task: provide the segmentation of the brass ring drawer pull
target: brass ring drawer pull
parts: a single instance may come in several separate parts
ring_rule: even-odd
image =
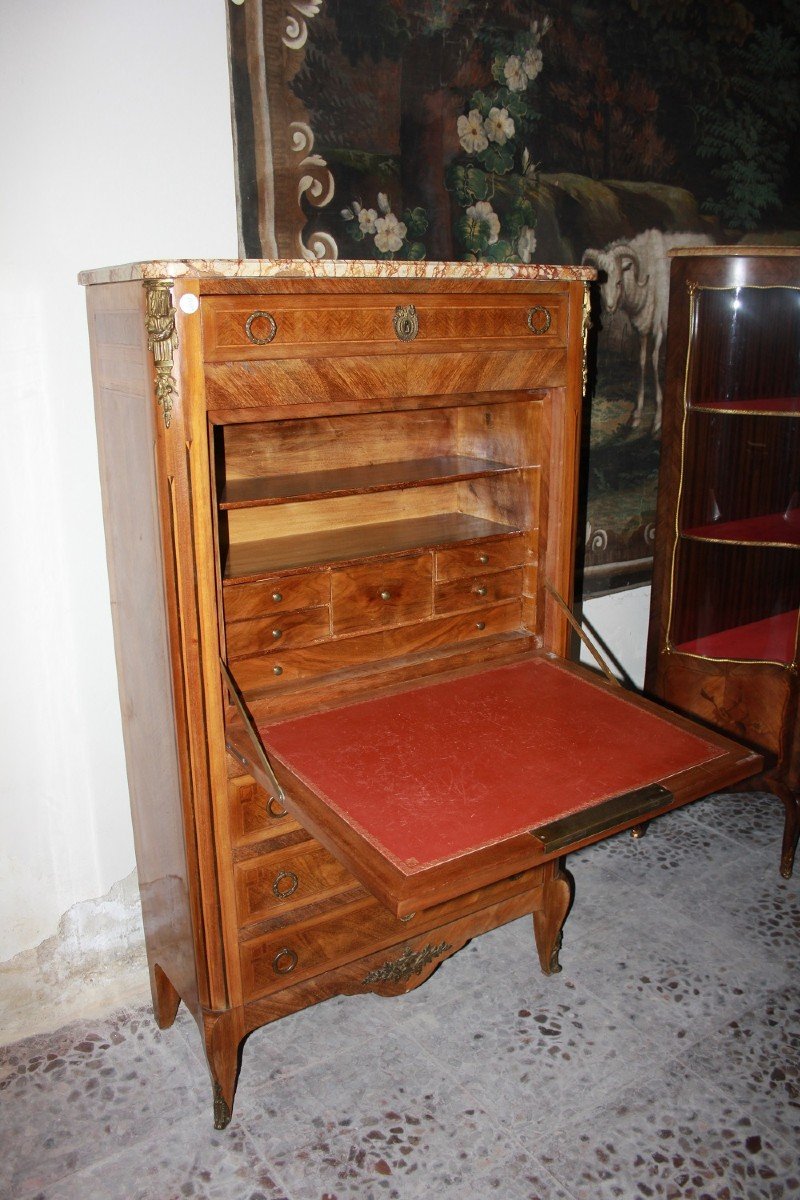
[[[419,318],[414,305],[398,305],[395,309],[393,320],[394,329],[398,339],[404,342],[408,342],[415,339],[419,331]]]
[[[294,872],[281,869],[275,877],[272,887],[273,894],[279,900],[290,897],[297,889],[299,885],[299,878]],[[284,881],[288,881],[288,885],[284,885]]]
[[[245,326],[245,332],[247,337],[250,342],[256,345],[265,345],[270,343],[275,337],[277,330],[277,325],[274,319],[270,313],[263,310],[255,310],[247,319]],[[268,328],[267,336],[259,337],[253,330],[253,324],[258,321],[266,321]]]
[[[274,797],[270,797],[267,803],[267,811],[269,816],[274,819],[279,819],[284,817],[287,815],[287,811]]]
[[[278,951],[273,960],[272,966],[275,973],[282,975],[286,975],[292,972],[295,968],[298,961],[297,954],[287,946]]]
[[[551,314],[548,308],[539,305],[530,308],[527,315],[527,323],[531,332],[536,335],[541,335],[545,334],[550,330],[551,324]]]

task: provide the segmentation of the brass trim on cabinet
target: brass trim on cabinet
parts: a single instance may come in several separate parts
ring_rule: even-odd
[[[426,945],[422,950],[414,951],[408,946],[398,959],[389,961],[367,974],[363,981],[364,985],[385,982],[396,983],[406,981],[413,975],[421,974],[424,969],[438,957],[453,948],[448,942],[441,942],[436,946]]]
[[[156,398],[162,409],[165,427],[170,428],[173,399],[177,394],[177,385],[173,374],[174,362],[173,354],[179,345],[175,322],[176,310],[172,303],[171,289],[174,281],[168,278],[144,280],[147,313],[146,322],[148,352],[154,354]]]
[[[646,814],[671,803],[674,798],[671,792],[659,784],[653,784],[618,796],[530,830],[531,835],[541,842],[544,852],[550,854],[619,825],[637,820]]]

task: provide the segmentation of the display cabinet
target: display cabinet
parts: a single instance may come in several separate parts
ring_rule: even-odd
[[[600,680],[567,658],[568,622],[555,597],[571,593],[587,306],[587,269],[466,264],[150,262],[85,274],[116,648],[143,915],[157,1020],[168,1026],[183,999],[202,1031],[214,1087],[216,1124],[230,1119],[240,1044],[250,1030],[338,993],[408,991],[471,938],[521,915],[531,913],[540,966],[553,972],[572,889],[562,861],[568,852],[726,785],[757,769],[757,755]]]
[[[664,424],[647,679],[652,694],[756,746],[769,757],[763,781],[785,802],[785,828],[780,869],[785,878],[791,875],[800,822],[800,716],[798,712],[798,611],[800,607],[800,251],[707,247],[672,252]]]

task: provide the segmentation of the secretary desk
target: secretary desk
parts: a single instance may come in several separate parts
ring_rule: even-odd
[[[85,273],[116,654],[142,905],[156,1019],[168,1027],[183,999],[200,1027],[211,1072],[216,1126],[230,1121],[240,1044],[251,1030],[339,993],[408,992],[471,938],[530,913],[541,970],[553,973],[571,896],[565,854],[754,773],[759,756],[614,686],[567,659],[575,539],[578,454],[591,271],[577,267],[425,263],[150,261]]]

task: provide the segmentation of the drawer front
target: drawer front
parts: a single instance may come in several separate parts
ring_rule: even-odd
[[[355,350],[404,353],[411,349],[440,349],[465,343],[472,349],[551,348],[566,345],[566,304],[564,295],[517,292],[506,295],[457,294],[440,296],[433,293],[323,296],[289,295],[214,296],[202,299],[204,357],[209,363],[246,359],[274,359],[319,354],[327,357],[352,354]]]
[[[236,622],[225,627],[228,656],[232,658],[254,654],[276,652],[287,646],[303,646],[330,636],[330,613],[327,606],[293,612],[277,612],[269,618]]]
[[[242,925],[302,906],[313,900],[321,900],[360,887],[350,872],[316,842],[310,841],[246,862],[236,864],[234,873],[238,916]]]
[[[525,556],[524,538],[519,536],[500,539],[492,539],[471,545],[454,547],[437,552],[435,569],[437,581],[445,581],[498,571],[503,571],[523,564]]]
[[[541,907],[543,899],[544,868],[537,867],[487,887],[475,890],[407,918],[398,918],[371,897],[345,905],[332,913],[312,918],[242,943],[240,953],[245,1000],[279,990],[335,966],[370,954],[382,948],[403,943],[407,939],[425,935],[428,929],[431,944],[440,944],[444,939],[438,935],[449,927],[444,923],[467,918],[484,930]],[[496,912],[500,918],[481,924],[485,917]],[[404,978],[413,979],[414,971]]]
[[[303,828],[273,799],[262,790],[248,774],[228,779],[229,815],[231,842],[234,847],[243,846],[299,831]]]
[[[231,622],[257,617],[265,617],[273,613],[310,608],[328,604],[330,597],[330,583],[328,574],[323,571],[309,574],[290,576],[278,576],[252,583],[226,585],[223,590],[223,600],[225,620]]]
[[[444,582],[436,582],[434,606],[436,614],[445,614],[465,611],[489,604],[522,597],[522,567],[511,570],[483,576],[460,578]]]
[[[354,633],[370,629],[405,624],[430,616],[432,605],[432,564],[430,554],[416,557],[385,561],[364,566],[333,571],[331,576],[332,624],[334,634]]]
[[[521,629],[521,602],[509,601],[466,614],[439,617],[410,626],[403,626],[336,641],[320,643],[283,654],[241,659],[235,665],[235,678],[240,688],[247,694],[263,694],[293,682],[367,664],[454,645]]]

